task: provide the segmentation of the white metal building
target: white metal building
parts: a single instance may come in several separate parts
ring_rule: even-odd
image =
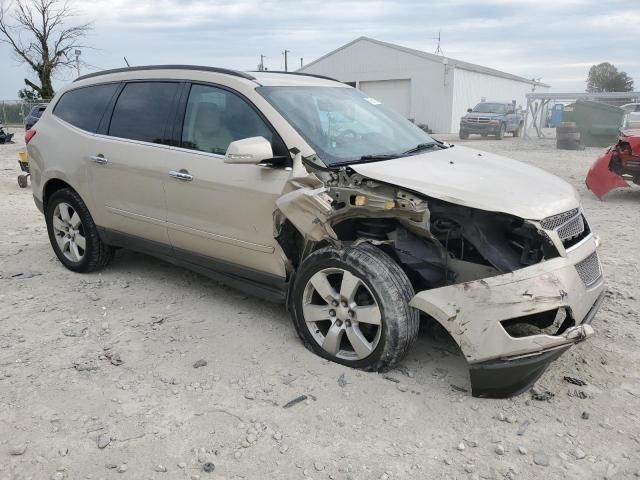
[[[497,70],[364,37],[360,37],[301,68],[299,72],[325,75],[355,86],[418,124],[426,124],[436,133],[458,132],[459,119],[470,108],[484,99],[509,102],[515,99],[519,106],[526,107],[526,94],[533,91],[544,92],[550,89],[548,85]]]

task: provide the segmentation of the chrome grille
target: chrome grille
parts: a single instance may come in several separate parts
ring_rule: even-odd
[[[466,120],[471,123],[475,123],[484,124],[489,123],[489,118],[487,117],[467,117],[467,119]]]
[[[598,282],[602,276],[602,272],[597,252],[593,252],[593,253],[575,265],[578,274],[587,288]]]
[[[566,212],[544,218],[540,223],[543,228],[547,230],[554,230],[564,224],[579,213],[579,209],[575,208]]]
[[[566,212],[548,217],[544,219],[540,222],[541,226],[546,230],[555,230],[563,243],[567,241],[578,237],[584,233],[586,229],[585,220],[578,207]]]
[[[578,215],[560,227],[557,231],[559,236],[562,241],[576,237],[583,233],[585,229],[584,220],[582,215]]]

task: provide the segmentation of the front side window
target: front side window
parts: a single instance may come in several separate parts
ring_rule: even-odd
[[[370,161],[383,156],[398,157],[420,145],[435,144],[434,140],[423,131],[399,114],[387,108],[378,101],[353,88],[337,87],[275,86],[271,87],[260,87],[256,89],[300,134],[327,165],[335,165],[352,163],[356,161]]]
[[[261,136],[271,142],[275,157],[282,153],[281,141],[275,137],[271,129],[245,100],[227,90],[207,85],[193,85],[189,95],[183,125],[181,147],[209,153],[224,155],[230,143],[237,140],[254,137]]]
[[[135,82],[126,85],[119,96],[112,115],[108,133],[111,136],[153,143],[165,143],[165,131],[170,113],[172,101],[177,92],[179,84],[174,82]]]
[[[118,87],[118,84],[103,84],[79,88],[64,93],[54,108],[53,114],[65,121],[79,128],[92,133],[96,132],[107,107]],[[41,110],[35,108],[32,112],[38,119],[46,107]]]

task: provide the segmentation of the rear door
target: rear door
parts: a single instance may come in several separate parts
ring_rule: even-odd
[[[210,262],[210,268],[224,270],[230,265],[241,270],[227,273],[251,275],[260,271],[268,275],[262,279],[258,274],[254,279],[275,280],[284,276],[284,263],[278,255],[273,230],[273,215],[276,199],[281,196],[291,172],[286,167],[268,168],[255,165],[225,164],[224,155],[230,142],[261,135],[271,141],[275,156],[289,156],[283,141],[252,104],[237,93],[224,87],[194,83],[185,91],[181,117],[179,121],[181,145],[170,152],[169,170],[188,176],[182,178],[168,177],[166,187],[169,235],[177,257],[184,261],[201,265]]]
[[[96,203],[102,206],[103,214],[98,225],[107,228],[112,235],[124,235],[132,245],[138,240],[146,240],[144,247],[161,254],[172,254],[166,226],[166,204],[164,196],[164,188],[168,167],[169,133],[181,82],[161,81],[137,81],[124,84],[113,104],[111,114],[101,126],[101,131],[87,156],[91,164],[90,175]]]

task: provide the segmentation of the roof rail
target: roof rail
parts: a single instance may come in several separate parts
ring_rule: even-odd
[[[92,73],[76,78],[73,82],[77,81],[115,73],[151,70],[194,70],[211,72],[225,74],[239,77],[251,80],[255,80],[255,77],[247,73],[239,71],[228,69],[204,66],[184,65],[151,65],[147,66],[128,67],[106,70]]]
[[[268,73],[285,74],[292,75],[305,76],[328,80],[343,83],[338,80],[334,78],[322,75],[308,73],[300,72],[277,71],[268,70],[262,71],[255,71],[255,70],[251,73]]]

